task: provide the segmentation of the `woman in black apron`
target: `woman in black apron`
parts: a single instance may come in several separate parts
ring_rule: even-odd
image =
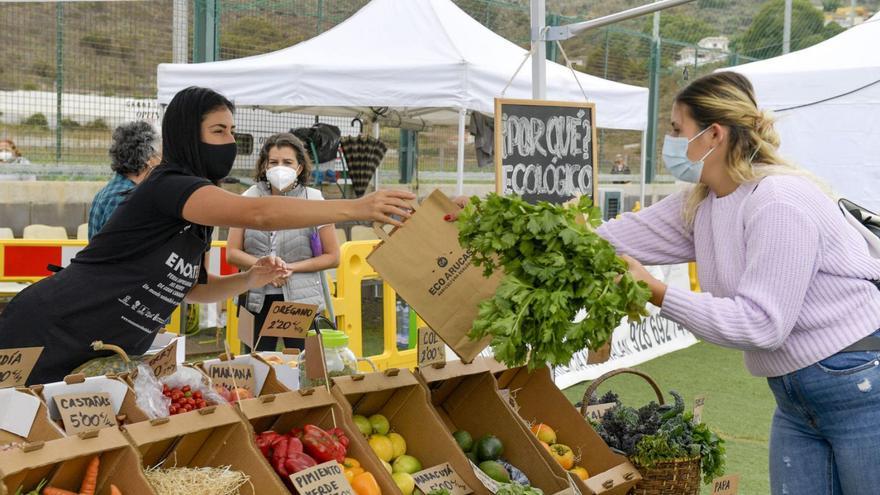
[[[414,195],[400,191],[382,191],[354,200],[312,202],[284,197],[247,198],[224,191],[215,185],[230,172],[236,155],[232,113],[234,106],[228,99],[209,89],[192,87],[177,93],[167,108],[163,120],[163,163],[127,196],[102,229],[65,269],[28,287],[12,300],[0,316],[0,348],[44,347],[27,384],[56,382],[84,362],[98,356],[89,346],[95,339],[120,346],[129,354],[142,355],[181,301],[200,303],[216,302],[266,284],[277,277],[288,275],[283,262],[272,256],[261,258],[254,267],[243,273],[221,277],[208,274],[205,262],[214,225],[269,230],[300,228],[349,220],[372,220],[400,225],[391,215],[408,218],[407,207]]]

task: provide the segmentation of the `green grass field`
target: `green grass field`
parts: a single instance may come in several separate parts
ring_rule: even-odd
[[[745,368],[741,352],[725,349],[705,343],[700,343],[687,349],[655,359],[636,368],[652,377],[664,392],[675,390],[683,395],[690,409],[695,396],[702,394],[706,396],[702,420],[725,439],[727,452],[727,474],[741,474],[740,495],[769,495],[768,457],[770,424],[775,402],[765,380],[751,376]],[[610,388],[618,393],[625,404],[637,407],[657,398],[650,387],[642,378],[631,375],[618,375],[603,383],[599,389],[600,395]],[[580,384],[564,391],[572,402],[580,401],[587,384]],[[707,494],[711,491],[705,486],[702,493]]]

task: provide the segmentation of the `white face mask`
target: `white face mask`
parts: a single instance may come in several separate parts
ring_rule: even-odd
[[[10,161],[14,158],[14,154],[10,151],[8,150],[4,150],[0,151],[0,161]]]
[[[266,175],[268,181],[274,188],[283,193],[288,191],[298,184],[298,170],[287,166],[276,166],[267,170]]]

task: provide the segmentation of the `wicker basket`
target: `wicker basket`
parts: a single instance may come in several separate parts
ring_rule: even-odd
[[[641,479],[630,493],[634,495],[698,495],[700,491],[701,477],[701,457],[695,457],[687,459],[676,459],[657,463],[649,468],[633,463],[642,475]],[[609,372],[594,380],[586,390],[582,401],[581,414],[587,418],[587,408],[592,395],[605,380],[620,374],[632,374],[643,378],[653,389],[661,406],[665,403],[662,392],[657,384],[649,375],[633,369],[624,368]]]

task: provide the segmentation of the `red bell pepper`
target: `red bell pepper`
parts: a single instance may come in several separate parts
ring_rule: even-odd
[[[287,448],[285,454],[288,458],[292,457],[296,454],[303,453],[303,445],[300,439],[292,435],[288,435],[288,441]]]
[[[344,449],[346,454],[350,443],[350,441],[346,434],[342,429],[337,427],[332,429],[328,430],[328,433],[332,436],[341,444]]]
[[[341,463],[344,461],[346,450],[339,441],[327,432],[314,425],[306,425],[303,431],[302,442],[305,452],[311,456],[320,463],[326,462],[334,460]]]
[[[265,458],[270,459],[271,457],[273,441],[280,435],[275,432],[270,430],[262,433],[256,436],[256,444],[262,453]]]
[[[302,452],[297,452],[289,455],[285,461],[284,466],[286,470],[290,475],[317,465],[317,462],[310,456]]]

